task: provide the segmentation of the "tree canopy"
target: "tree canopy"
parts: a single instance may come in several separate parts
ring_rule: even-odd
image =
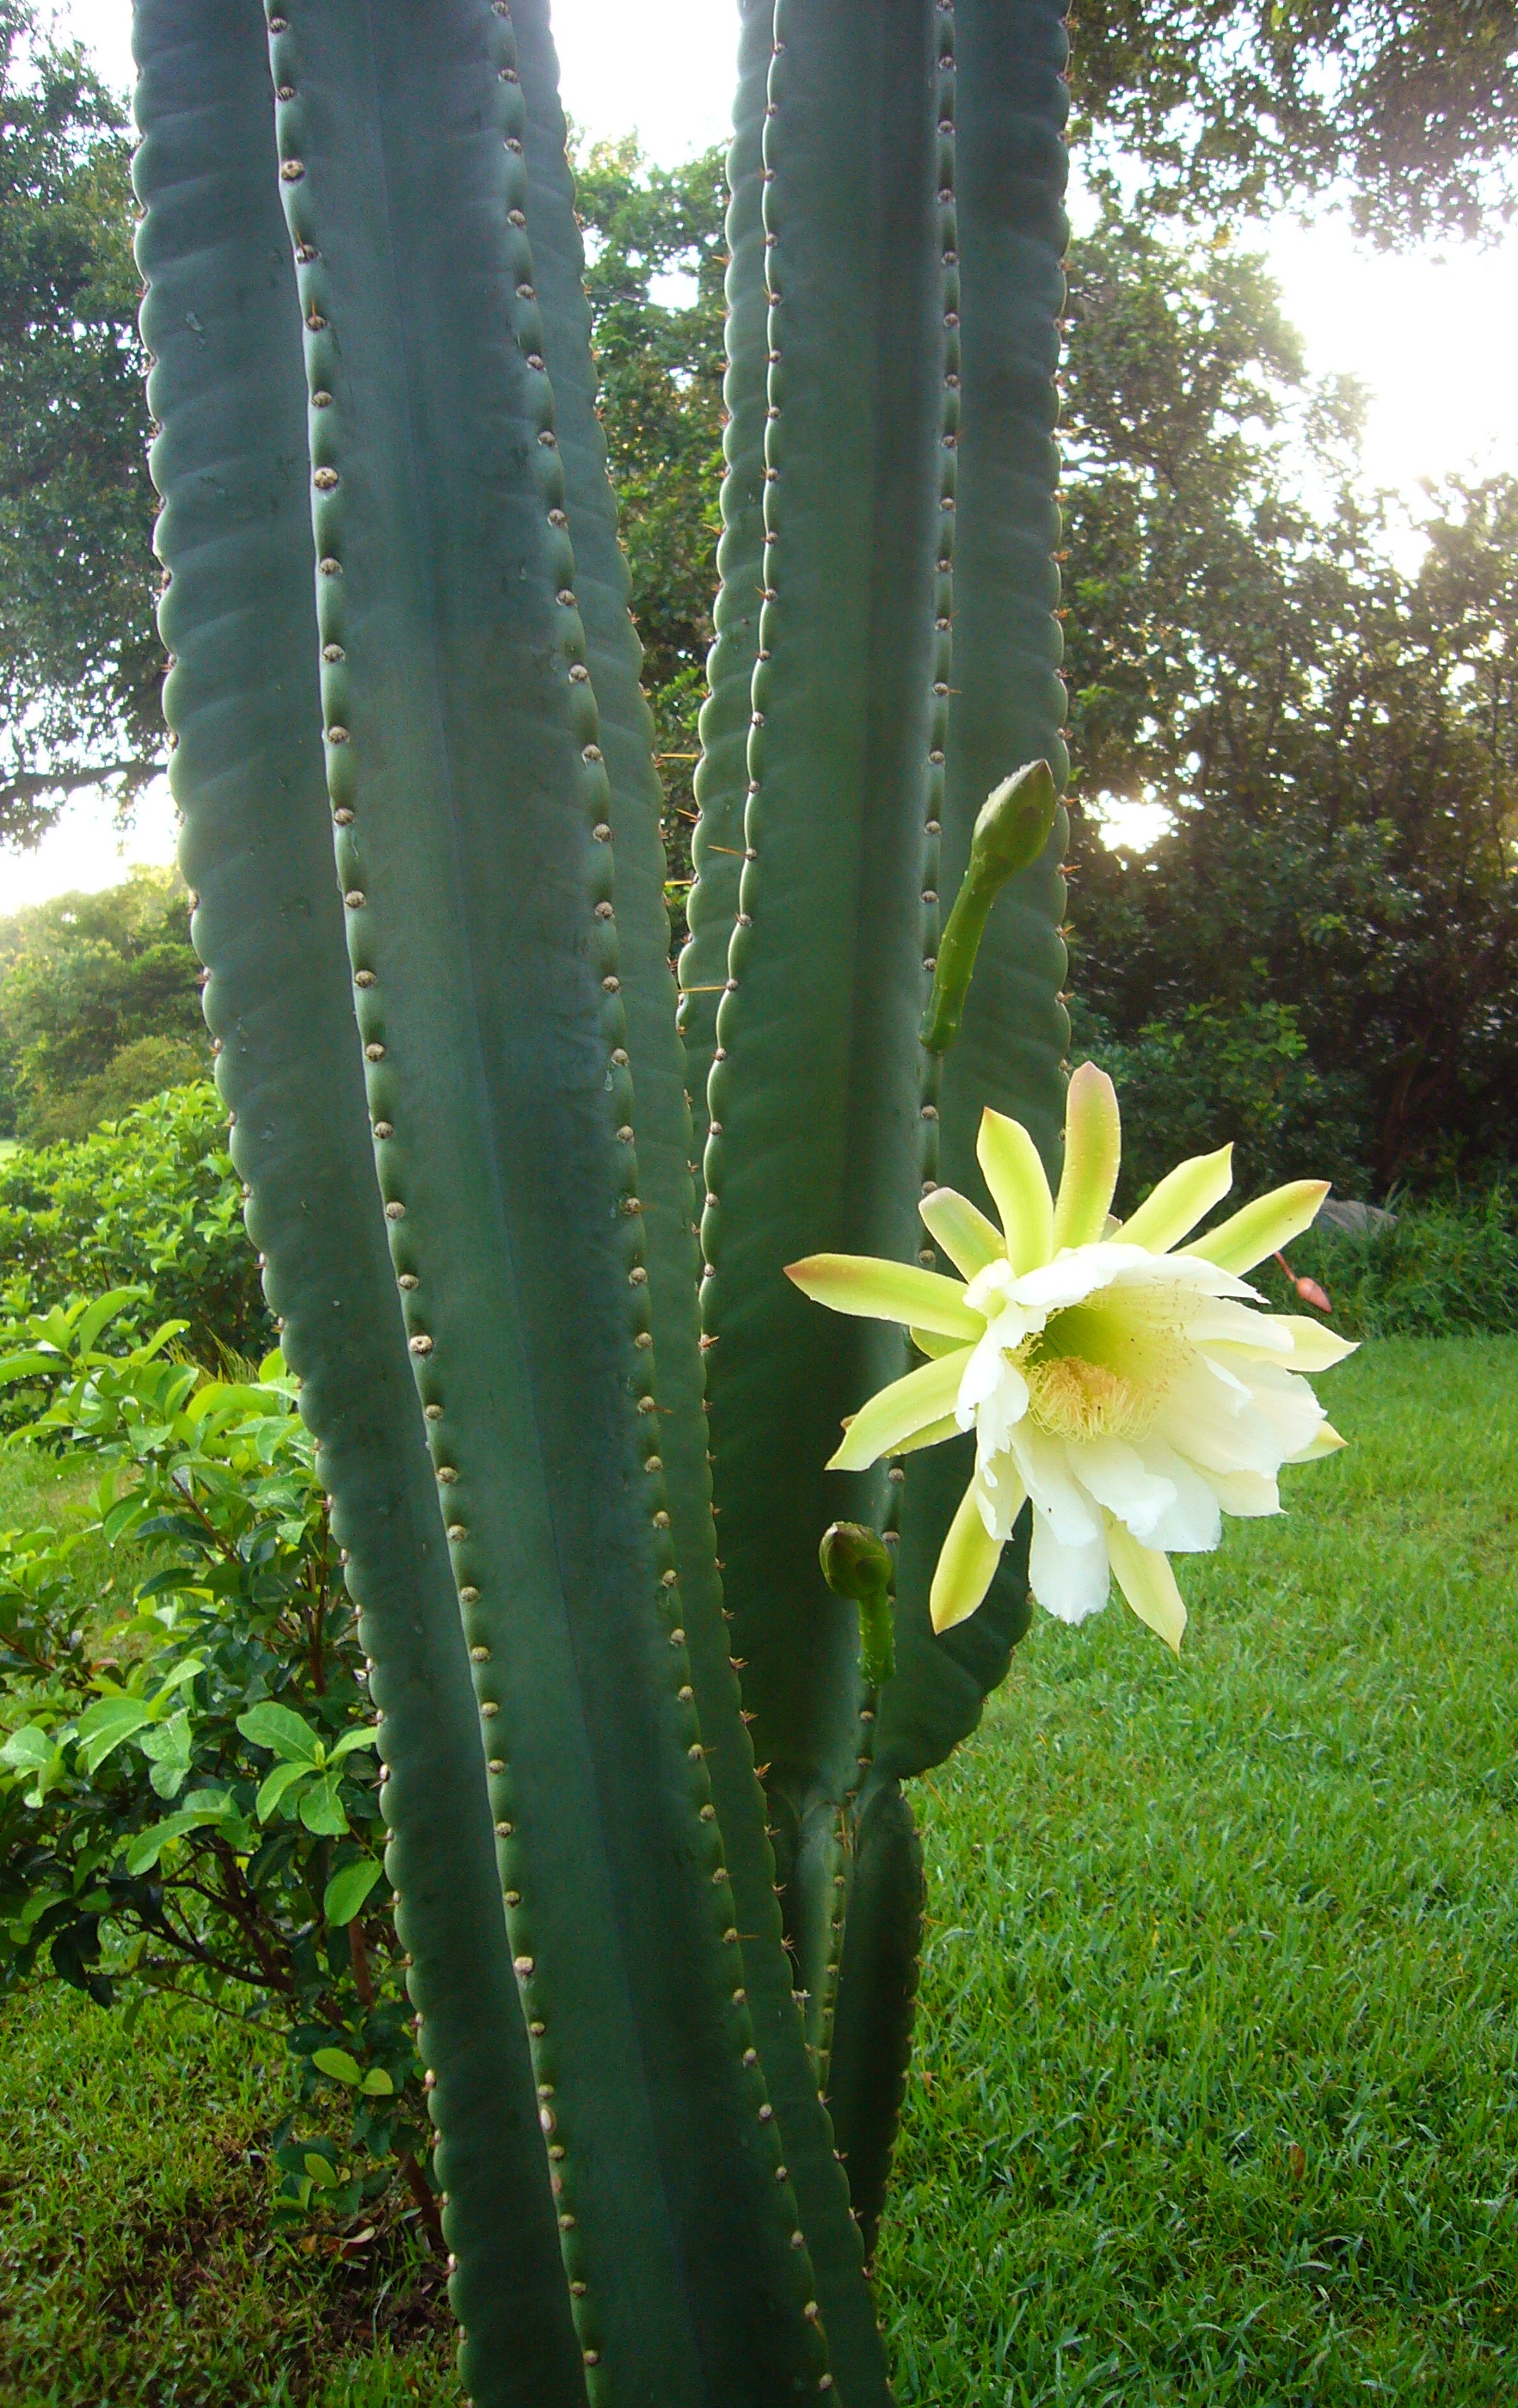
[[[121,884],[96,895],[62,895],[0,923],[0,1127],[36,1144],[77,1137],[161,1089],[197,1077],[209,1063],[209,1046],[199,1006],[197,960],[188,941],[186,892],[173,870],[138,867]]]
[[[1071,18],[1074,139],[1139,163],[1152,196],[1205,215],[1250,213],[1307,201],[1337,186],[1345,190],[1359,228],[1386,243],[1439,234],[1475,236],[1511,211],[1514,200],[1513,128],[1518,117],[1518,9],[1511,0],[1077,0]]]
[[[131,251],[129,144],[122,108],[76,45],[61,49],[41,35],[29,0],[0,0],[0,832],[13,842],[33,840],[52,822],[68,790],[105,783],[126,804],[162,761],[161,653],[152,617],[151,493],[145,464],[146,409],[136,322],[138,283]]]

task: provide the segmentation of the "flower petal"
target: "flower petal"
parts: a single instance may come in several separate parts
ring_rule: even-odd
[[[1231,1144],[1210,1154],[1188,1159],[1166,1176],[1116,1234],[1122,1242],[1143,1246],[1160,1254],[1177,1245],[1228,1192],[1232,1184]]]
[[[1167,1511],[1175,1504],[1178,1492],[1174,1481],[1152,1468],[1137,1449],[1116,1438],[1100,1438],[1067,1441],[1069,1466],[1083,1488],[1098,1504],[1143,1539],[1149,1538]]]
[[[1319,1459],[1341,1450],[1349,1442],[1325,1420],[1306,1446],[1284,1459],[1292,1463],[1305,1463]]]
[[[1252,1202],[1189,1245],[1186,1252],[1239,1274],[1248,1271],[1310,1227],[1329,1190],[1330,1182],[1302,1181],[1284,1185]]]
[[[872,1257],[822,1254],[786,1267],[786,1276],[808,1296],[836,1311],[849,1314],[919,1325],[926,1329],[971,1340],[981,1336],[984,1320],[965,1304],[963,1284],[924,1268]]]
[[[1011,1538],[1015,1522],[1028,1496],[1014,1455],[1008,1449],[989,1455],[982,1450],[977,1458],[976,1484],[981,1518],[999,1544],[1006,1544]]]
[[[1000,1557],[1003,1543],[990,1535],[979,1507],[974,1481],[967,1488],[941,1547],[930,1587],[930,1615],[934,1631],[938,1634],[967,1619],[981,1605],[989,1588]]]
[[[956,1414],[952,1413],[924,1426],[899,1442],[891,1452],[895,1455],[902,1455],[938,1443],[947,1439],[962,1435],[962,1428]]]
[[[968,1199],[947,1186],[935,1189],[919,1202],[920,1216],[935,1242],[968,1280],[990,1262],[1005,1257],[1007,1249],[997,1227]]]
[[[1029,1586],[1037,1601],[1054,1617],[1074,1625],[1105,1608],[1110,1591],[1110,1568],[1107,1541],[1099,1526],[1093,1537],[1077,1545],[1060,1542],[1045,1514],[1035,1506],[1030,1553]]]
[[[1066,1442],[1022,1420],[1016,1424],[1010,1432],[1010,1448],[1019,1472],[1040,1515],[1048,1517],[1052,1534],[1061,1546],[1078,1551],[1101,1533],[1102,1514],[1071,1474]]]
[[[1223,1511],[1232,1516],[1252,1518],[1278,1514],[1282,1511],[1277,1481],[1269,1475],[1253,1470],[1222,1471],[1211,1469],[1198,1474],[1211,1490]]]
[[[1146,1467],[1171,1484],[1175,1497],[1147,1531],[1139,1527],[1133,1515],[1124,1516],[1132,1534],[1163,1552],[1210,1552],[1219,1545],[1222,1536],[1221,1513],[1225,1502],[1217,1483],[1156,1436],[1151,1435],[1140,1443]]]
[[[1130,1608],[1178,1654],[1188,1615],[1166,1554],[1140,1545],[1121,1524],[1113,1523],[1109,1529],[1108,1540],[1112,1570]]]
[[[1064,1168],[1054,1210],[1053,1241],[1054,1251],[1095,1242],[1101,1237],[1115,1189],[1121,1156],[1120,1118],[1115,1090],[1110,1078],[1090,1062],[1083,1063],[1071,1077],[1067,1096]]]
[[[1314,1373],[1330,1368],[1358,1349],[1358,1342],[1347,1340],[1322,1323],[1310,1320],[1303,1316],[1284,1315],[1278,1317],[1279,1325],[1290,1331],[1293,1341],[1291,1369],[1305,1373]]]
[[[1020,1123],[987,1108],[983,1111],[977,1138],[977,1155],[1006,1234],[1006,1254],[1019,1274],[1047,1261],[1053,1249],[1053,1204],[1042,1161],[1029,1133]]]
[[[935,1422],[944,1419],[953,1407],[969,1350],[962,1348],[946,1357],[924,1365],[872,1396],[850,1422],[842,1442],[825,1468],[839,1470],[862,1470]]]

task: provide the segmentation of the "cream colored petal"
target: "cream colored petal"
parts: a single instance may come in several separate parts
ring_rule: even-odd
[[[1291,1369],[1305,1373],[1315,1373],[1332,1367],[1358,1349],[1358,1341],[1348,1340],[1325,1324],[1296,1315],[1282,1315],[1278,1318],[1291,1334],[1293,1341]]]
[[[1001,1232],[972,1202],[950,1187],[938,1187],[922,1199],[919,1208],[921,1218],[938,1246],[946,1254],[968,1281],[991,1262],[1005,1258],[1007,1251]]]
[[[1330,1424],[1325,1421],[1308,1444],[1298,1452],[1284,1459],[1292,1463],[1305,1463],[1317,1460],[1340,1451],[1348,1442]]]
[[[1162,1180],[1131,1217],[1113,1234],[1121,1242],[1143,1246],[1160,1254],[1177,1245],[1228,1192],[1232,1184],[1231,1143],[1210,1154],[1184,1161]]]
[[[1067,1096],[1064,1168],[1054,1209],[1053,1242],[1054,1251],[1096,1242],[1100,1240],[1115,1190],[1121,1157],[1121,1125],[1115,1090],[1110,1078],[1088,1061],[1073,1072]]]
[[[1120,1523],[1112,1522],[1108,1530],[1108,1543],[1112,1571],[1129,1607],[1178,1654],[1187,1619],[1186,1610],[1166,1554],[1140,1545]]]
[[[978,1504],[973,1480],[963,1497],[942,1545],[930,1587],[930,1614],[935,1633],[940,1633],[967,1619],[981,1605],[989,1588],[1001,1555],[1001,1542],[989,1534]]]
[[[1066,1441],[1068,1465],[1083,1489],[1097,1504],[1146,1540],[1152,1536],[1160,1519],[1177,1501],[1176,1483],[1152,1465],[1138,1448],[1110,1436]]]
[[[1047,1261],[1053,1249],[1053,1204],[1042,1161],[1029,1133],[1020,1123],[987,1108],[983,1111],[977,1140],[977,1155],[1006,1234],[1006,1254],[1019,1275]]]
[[[863,1470],[881,1456],[898,1451],[906,1441],[952,1411],[969,1349],[959,1349],[954,1354],[925,1364],[875,1394],[852,1418],[827,1469],[842,1470]]]
[[[911,1324],[961,1340],[974,1340],[981,1334],[984,1319],[966,1305],[963,1284],[924,1268],[871,1257],[823,1254],[786,1267],[786,1276],[809,1297],[842,1313]]]
[[[1072,1625],[1104,1609],[1110,1593],[1110,1577],[1107,1542],[1099,1523],[1093,1536],[1074,1544],[1059,1540],[1050,1520],[1035,1506],[1029,1560],[1029,1587],[1038,1603],[1056,1618]]]
[[[1310,1227],[1329,1190],[1330,1182],[1302,1181],[1285,1185],[1249,1204],[1188,1246],[1187,1252],[1240,1275],[1256,1266]]]
[[[1035,1427],[1028,1419],[1017,1422],[1010,1432],[1010,1447],[1024,1484],[1040,1514],[1048,1518],[1051,1530],[1059,1546],[1078,1551],[1101,1533],[1102,1512],[1072,1475],[1067,1442]]]

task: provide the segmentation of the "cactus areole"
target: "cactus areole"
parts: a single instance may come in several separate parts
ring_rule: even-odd
[[[936,1265],[916,1206],[940,1182],[989,1207],[974,1150],[983,1106],[1018,1120],[1057,1186],[1065,1082],[1054,421],[1062,273],[1066,40],[1059,0],[744,0],[731,177],[727,472],[684,1000],[669,971],[656,778],[594,398],[580,251],[545,0],[136,0],[138,193],[174,793],[248,1219],[331,1496],[379,1710],[392,1870],[430,2097],[465,2392],[480,2408],[776,2408],[816,2397],[882,2408],[891,2396],[866,2273],[907,2069],[921,1912],[921,1857],[902,1786],[971,1731],[1027,1620],[1025,1516],[970,1618],[936,1636],[929,1583],[975,1460],[973,1434],[862,1473],[827,1469],[841,1421],[908,1367],[904,1332],[815,1311],[784,1266],[844,1252]],[[975,830],[988,794],[1038,765],[1009,852]],[[972,869],[930,1028],[941,915]]]

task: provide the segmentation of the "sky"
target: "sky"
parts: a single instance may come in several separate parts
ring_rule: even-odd
[[[1352,373],[1368,395],[1364,457],[1368,480],[1415,495],[1421,480],[1466,468],[1518,468],[1518,235],[1484,252],[1455,247],[1382,257],[1356,246],[1340,222],[1325,218],[1308,227],[1282,221],[1263,231],[1262,242],[1283,289],[1286,310],[1305,338],[1311,374]],[[734,70],[736,9],[709,0],[557,0],[554,14],[566,108],[589,134],[615,136],[636,129],[652,156],[673,161],[725,138]],[[106,802],[81,799],[31,855],[0,854],[0,912],[70,888],[114,883],[129,861],[170,859],[174,834],[166,790],[147,796],[123,844]],[[64,0],[57,22],[93,47],[104,73],[125,89],[132,79],[129,0]]]

